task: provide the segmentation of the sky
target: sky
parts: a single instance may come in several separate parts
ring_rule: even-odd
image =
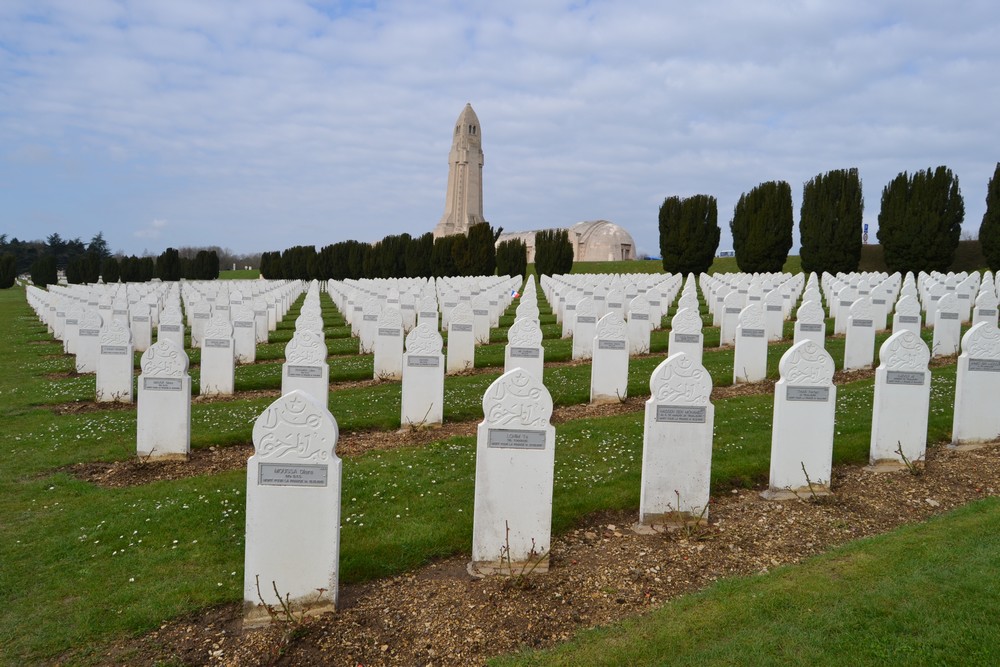
[[[518,232],[606,218],[631,232],[640,253],[659,254],[657,212],[665,197],[707,194],[717,197],[722,250],[732,248],[729,224],[738,197],[764,181],[790,182],[797,228],[803,183],[826,170],[858,167],[873,243],[882,189],[896,174],[947,165],[958,176],[966,206],[965,235],[975,237],[985,209],[986,188],[1000,157],[1000,5],[993,0],[858,0],[552,1],[546,0],[309,2],[293,0],[3,0],[0,4],[0,232],[27,241],[54,234],[86,241],[100,231],[114,251],[157,254],[167,247],[215,245],[246,253],[430,231],[443,215],[453,124],[468,101],[480,118],[484,160],[484,215],[496,227]]]

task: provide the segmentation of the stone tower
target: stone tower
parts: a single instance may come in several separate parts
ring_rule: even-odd
[[[470,103],[466,105],[456,122],[451,150],[449,156],[449,173],[445,209],[444,214],[432,233],[435,238],[456,234],[467,234],[470,225],[484,222],[482,188],[482,170],[484,162],[479,121]]]

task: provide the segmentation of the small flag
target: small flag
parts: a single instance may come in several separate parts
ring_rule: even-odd
[[[515,298],[519,298],[520,294],[519,293],[516,289],[513,289],[511,293],[511,297],[517,299]]]

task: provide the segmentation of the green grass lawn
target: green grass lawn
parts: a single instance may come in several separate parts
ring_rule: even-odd
[[[242,580],[245,471],[236,471],[122,489],[103,489],[73,478],[58,468],[80,462],[125,460],[135,453],[135,410],[123,409],[58,415],[52,404],[93,399],[94,376],[50,379],[72,363],[26,305],[23,289],[0,291],[0,317],[8,324],[0,344],[0,413],[4,426],[0,480],[0,581],[0,664],[40,663],[75,647],[94,646],[124,635],[147,632],[167,618],[242,597]],[[474,437],[455,437],[422,447],[372,452],[344,461],[340,580],[355,582],[402,572],[440,556],[465,552],[470,548],[475,454]],[[637,508],[642,444],[641,412],[610,417],[574,420],[557,426],[553,530],[565,531],[596,510]],[[717,401],[712,483],[714,492],[767,480],[772,396],[760,394]],[[249,442],[253,422],[272,399],[238,397],[192,407],[192,447],[203,448]],[[330,408],[343,429],[394,429],[399,425],[399,383],[383,383],[371,387],[331,391]],[[835,462],[861,462],[867,459],[872,383],[870,379],[839,387]],[[500,374],[499,342],[482,348],[482,362],[496,371],[447,379],[446,420],[480,419],[483,391]],[[932,443],[948,436],[955,368],[934,369],[929,432]],[[587,401],[589,365],[548,368],[545,381],[558,405]],[[355,356],[356,349],[345,343],[342,356],[331,357],[331,378],[371,377],[370,355]],[[238,370],[238,390],[278,387],[277,363],[263,363]],[[635,395],[648,393],[648,378],[667,346],[661,332],[655,345],[661,355],[631,360],[629,390]],[[732,350],[705,351],[705,364],[720,385],[731,379]],[[343,322],[324,295],[328,345],[348,340]],[[290,339],[297,303],[271,340]],[[769,371],[773,376],[784,342],[769,348]],[[828,349],[841,357],[843,339],[828,339]],[[565,341],[550,339],[544,344],[564,355]],[[274,360],[282,343],[265,346]]]

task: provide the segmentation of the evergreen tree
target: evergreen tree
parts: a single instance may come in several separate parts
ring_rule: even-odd
[[[860,262],[862,241],[863,198],[861,181],[856,168],[829,171],[816,177],[804,184],[799,226],[801,246],[800,253],[803,271],[821,273],[825,271],[832,274],[856,271]]]
[[[218,279],[220,274],[220,259],[217,251],[213,249],[208,252],[206,263],[205,279],[210,280]]]
[[[16,268],[16,258],[13,253],[5,252],[0,258],[0,289],[10,289],[15,283],[17,275]]]
[[[155,263],[155,275],[162,281],[178,281],[182,276],[182,269],[180,257],[178,251],[172,247],[168,247],[165,251],[158,256]]]
[[[877,236],[882,245],[887,268],[892,272],[949,271],[961,234],[961,226],[964,219],[964,204],[957,177],[944,165],[932,170],[918,171],[911,177],[904,171],[883,188]]]
[[[86,260],[84,256],[79,256],[69,260],[65,270],[66,279],[68,284],[82,284],[87,282],[87,273]]]
[[[104,259],[101,265],[101,277],[105,283],[115,283],[119,281],[120,277],[120,267],[119,262],[115,257],[111,256]]]
[[[120,278],[122,282],[138,282],[139,259],[134,256],[126,256],[119,259],[119,268]]]
[[[553,275],[566,274],[571,271],[573,263],[573,247],[568,235],[568,230],[562,229],[552,229],[537,232],[535,238],[535,269],[537,275]]]
[[[517,239],[512,239],[501,242],[497,247],[496,254],[497,275],[521,276],[524,277],[527,272],[527,247],[523,240]]]
[[[434,277],[448,277],[460,275],[457,268],[453,254],[453,248],[457,239],[465,236],[459,235],[452,235],[436,238],[434,242],[432,253],[432,268]]]
[[[781,272],[792,244],[793,216],[790,184],[783,181],[764,182],[741,196],[734,209],[734,216],[730,223],[737,264],[740,271],[749,273],[770,272]]]
[[[433,275],[432,257],[434,246],[433,232],[428,232],[410,242],[406,250],[405,264],[407,277],[421,277],[428,278]]]
[[[40,288],[43,288],[49,285],[58,283],[58,271],[56,261],[54,256],[50,254],[43,254],[36,259],[32,264],[30,270],[31,279],[34,285]]]
[[[477,223],[469,227],[467,248],[469,271],[468,275],[496,275],[496,237],[494,231],[488,223]]]
[[[979,238],[982,250],[990,269],[996,273],[1000,268],[1000,162],[998,162],[987,187],[986,208],[979,231]]]
[[[138,282],[147,282],[152,280],[156,275],[156,264],[154,258],[150,256],[143,256],[139,261]]]
[[[716,198],[709,195],[697,195],[683,199],[675,196],[665,199],[659,210],[660,247],[664,270],[670,273],[699,273],[707,271],[711,267],[717,249],[720,236]]]

